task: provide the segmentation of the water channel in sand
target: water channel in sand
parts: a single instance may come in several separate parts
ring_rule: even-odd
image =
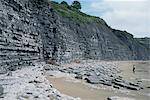
[[[118,66],[121,71],[122,69],[122,73],[120,73],[121,77],[122,75],[124,79],[135,82],[140,81],[142,81],[142,83],[141,83],[144,87],[144,89],[139,91],[130,91],[129,94],[119,92],[118,90],[108,89],[97,89],[92,87],[88,85],[85,85],[85,82],[81,80],[75,81],[77,80],[66,77],[57,77],[48,76],[48,80],[53,84],[54,88],[58,89],[61,93],[71,96],[76,97],[82,98],[80,99],[85,100],[107,100],[107,97],[113,96],[126,97],[133,98],[133,100],[149,100],[150,98],[150,92],[149,88],[145,88],[150,86],[150,63],[148,62],[126,61],[123,61],[119,62],[110,62],[112,63],[117,66]],[[134,74],[132,71],[133,65],[136,65],[136,71]]]

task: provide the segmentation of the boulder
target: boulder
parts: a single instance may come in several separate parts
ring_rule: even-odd
[[[108,97],[107,100],[136,100],[134,98],[122,97],[115,96],[111,97]]]
[[[114,84],[113,88],[120,89],[120,87],[115,85]]]
[[[94,84],[99,84],[101,82],[97,76],[90,76],[84,79],[89,83]]]
[[[35,80],[33,81],[29,81],[29,83],[42,83],[42,82]]]
[[[103,85],[112,86],[112,83],[108,81],[104,81],[104,83],[102,83]]]
[[[80,69],[74,69],[73,72],[75,74],[79,74],[81,72]]]
[[[7,72],[7,70],[5,69],[0,68],[0,74],[6,74]]]
[[[78,79],[82,79],[82,75],[76,75],[75,78]]]

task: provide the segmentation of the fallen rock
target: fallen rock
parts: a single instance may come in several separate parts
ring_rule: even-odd
[[[136,87],[141,87],[137,84],[135,84],[130,82],[129,84]]]
[[[7,75],[8,76],[12,76],[12,72],[10,70]]]
[[[28,92],[25,94],[32,94],[34,93]]]
[[[50,59],[46,62],[49,64],[57,66],[61,66],[54,60]]]
[[[113,87],[117,89],[120,89],[120,87],[115,85]]]
[[[112,86],[112,83],[111,82],[107,82],[107,80],[105,83],[105,81],[102,83],[103,85]]]
[[[55,71],[59,71],[65,73],[73,74],[77,75],[74,77],[77,79],[82,79],[86,80],[87,83],[94,84],[101,84],[109,86],[113,86],[115,88],[120,89],[122,86],[122,88],[126,88],[132,90],[139,90],[143,88],[138,84],[131,82],[123,80],[123,77],[119,76],[118,75],[119,71],[112,65],[102,65],[104,66],[100,65],[93,65],[93,63],[88,63],[83,66],[83,65],[75,67],[71,67],[65,68],[67,67],[60,67],[62,68],[53,65],[49,65],[45,66],[45,69]]]
[[[78,79],[82,79],[82,75],[76,75],[75,78]]]
[[[0,74],[6,74],[7,72],[7,70],[5,69],[0,68]]]
[[[114,84],[119,86],[125,88],[132,90],[140,90],[142,88],[134,86],[124,83],[120,82],[116,82],[115,80]]]
[[[99,84],[100,82],[100,81],[97,76],[90,76],[84,79],[89,83],[94,84]]]
[[[150,86],[145,87],[148,88],[150,88]]]
[[[42,82],[34,80],[35,81],[29,81],[29,83],[42,83]]]
[[[80,72],[80,69],[74,69],[73,72],[75,74],[80,74],[81,70]]]
[[[115,81],[118,82],[122,82],[124,80],[116,78]]]
[[[38,96],[34,96],[34,98],[40,98]]]
[[[53,69],[49,66],[44,66],[44,69],[46,70],[50,70]]]
[[[136,100],[134,98],[122,97],[115,96],[111,97],[108,97],[107,100]]]

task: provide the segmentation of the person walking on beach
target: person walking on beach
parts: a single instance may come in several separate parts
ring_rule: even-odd
[[[133,66],[133,73],[135,73],[135,70],[136,66],[134,64]]]

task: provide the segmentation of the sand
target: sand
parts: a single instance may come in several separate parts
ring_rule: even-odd
[[[62,77],[55,77],[49,76],[47,79],[52,83],[54,87],[60,91],[62,93],[71,96],[75,97],[79,97],[83,100],[105,100],[108,98],[106,97],[117,96],[124,98],[122,97],[127,97],[132,100],[149,100],[150,96],[149,97],[150,91],[150,90],[146,88],[146,87],[150,86],[149,83],[150,79],[149,74],[150,65],[149,61],[117,61],[109,62],[101,61],[103,62],[95,61],[97,63],[101,63],[105,65],[110,64],[117,66],[121,71],[120,76],[123,76],[124,79],[131,81],[136,81],[134,82],[141,81],[145,88],[143,89],[145,90],[136,91],[122,90],[117,90],[111,89],[111,87],[108,88],[110,89],[99,89],[93,88],[90,86],[84,84],[88,84],[84,82],[85,81],[79,80],[76,82],[76,80],[68,77],[68,75],[67,74],[65,78],[64,74]],[[80,66],[80,64],[76,64],[74,63],[72,64],[67,64],[67,67],[72,66]],[[132,70],[134,64],[136,67],[136,71],[134,74]],[[129,91],[129,93],[127,92]],[[83,66],[83,63],[82,64]]]

